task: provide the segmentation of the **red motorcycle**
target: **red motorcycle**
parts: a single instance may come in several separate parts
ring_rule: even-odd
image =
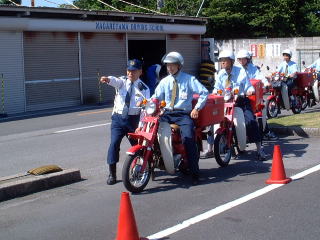
[[[220,123],[219,128],[215,131],[214,146],[214,155],[217,162],[221,167],[227,167],[231,159],[232,155],[236,155],[236,149],[239,153],[245,150],[246,146],[246,130],[244,116],[242,109],[235,106],[238,93],[238,89],[232,89],[226,88],[224,94],[224,108],[225,110],[224,115],[224,119]],[[223,90],[219,90],[218,93],[219,95],[223,94]]]
[[[297,78],[296,80],[298,88],[298,95],[300,95],[302,99],[302,110],[305,110],[307,106],[311,107],[315,104],[316,100],[315,95],[313,89],[315,84],[317,91],[315,92],[319,92],[318,87],[317,75],[313,69],[306,69],[305,72],[298,72],[297,74]]]
[[[247,145],[246,127],[245,124],[244,114],[242,109],[236,106],[237,99],[245,96],[238,95],[239,89],[232,89],[226,88],[224,94],[224,99],[225,101],[224,106],[225,112],[223,121],[220,122],[219,128],[215,131],[216,135],[214,142],[214,153],[217,163],[222,167],[226,167],[229,163],[231,159],[232,155],[237,155],[243,151],[244,151]],[[263,102],[263,85],[261,81],[252,79],[254,80],[250,80],[252,84],[255,89],[255,94],[248,97],[254,114],[255,114],[258,120],[259,118],[263,119],[263,115],[262,111],[264,107]],[[221,90],[217,92],[220,95],[224,93]]]
[[[177,169],[187,169],[188,163],[186,152],[180,136],[179,126],[175,124],[169,124],[164,122],[160,122],[160,118],[165,109],[165,102],[160,102],[156,99],[152,99],[144,102],[143,112],[144,116],[140,122],[140,126],[135,133],[129,133],[129,137],[139,140],[137,145],[131,147],[127,152],[127,157],[124,163],[122,171],[122,177],[123,183],[127,190],[131,192],[138,193],[144,190],[152,175],[153,180],[155,176],[154,172],[156,168],[163,170],[170,174],[174,174]],[[223,117],[223,98],[219,96],[209,95],[206,103],[203,109],[199,111],[199,117],[195,120],[195,138],[199,154],[203,149],[202,142],[204,136],[203,131],[205,128],[221,121]],[[194,103],[196,102],[197,96],[194,96]]]
[[[302,108],[302,95],[301,90],[296,85],[291,91],[292,100],[288,97],[288,88],[286,84],[282,84],[282,82],[286,82],[289,78],[282,73],[277,72],[272,74],[271,79],[271,87],[269,90],[271,94],[267,99],[266,104],[266,109],[268,118],[273,118],[277,117],[281,109],[292,110],[293,113],[297,114],[301,112]]]

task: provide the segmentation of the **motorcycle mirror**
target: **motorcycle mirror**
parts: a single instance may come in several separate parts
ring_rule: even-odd
[[[270,70],[269,66],[265,67],[268,69],[266,70]]]
[[[303,59],[302,64],[305,65],[305,61]]]

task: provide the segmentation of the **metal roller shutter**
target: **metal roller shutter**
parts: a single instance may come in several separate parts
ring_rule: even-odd
[[[200,36],[198,35],[181,35],[169,34],[167,37],[167,53],[171,51],[176,51],[180,53],[181,53],[184,58],[185,63],[183,69],[183,71],[193,75],[197,75],[200,62],[201,55],[200,40]]]
[[[166,40],[166,35],[164,34],[143,34],[135,33],[132,33],[128,34],[128,40]]]
[[[100,97],[99,89],[98,72],[102,75],[109,75],[120,76],[126,74],[126,61],[127,57],[126,52],[126,34],[118,33],[120,34],[108,33],[81,33],[81,51],[82,79],[83,99],[85,103],[113,103],[114,96],[115,92],[114,88],[104,84],[100,85],[101,89],[101,95]]]
[[[24,50],[26,90],[26,103],[27,111],[41,110],[46,109],[79,105],[80,101],[79,63],[78,50],[78,42],[77,33],[42,32],[24,32]]]
[[[24,112],[25,110],[24,78],[23,67],[22,32],[13,32],[0,31],[0,52],[1,56],[0,61],[0,74],[3,74],[4,82],[4,113],[9,114]],[[3,113],[3,103],[0,97],[0,113]],[[0,80],[0,95],[2,90],[2,80]]]

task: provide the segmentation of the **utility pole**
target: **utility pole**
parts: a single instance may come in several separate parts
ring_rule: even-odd
[[[31,0],[31,7],[35,7],[35,0]]]
[[[157,0],[157,10],[160,11],[161,9],[162,8],[163,8],[165,4],[164,1],[165,0]]]

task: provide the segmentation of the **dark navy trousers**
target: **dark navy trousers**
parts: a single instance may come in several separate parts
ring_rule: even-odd
[[[194,130],[194,123],[190,116],[190,112],[186,111],[165,111],[160,120],[160,121],[164,122],[168,122],[169,124],[173,124],[173,123],[177,124],[180,128],[180,130],[182,141],[185,147],[188,159],[189,168],[192,174],[194,175],[198,175],[199,173],[199,156],[196,144]]]
[[[125,135],[126,137],[128,133],[133,132],[135,131],[138,126],[140,118],[140,115],[129,115],[127,119],[123,118],[121,114],[114,113],[111,118],[112,119],[111,128],[111,140],[107,155],[107,161],[108,165],[116,163],[119,161],[119,157],[120,145],[122,140]],[[133,139],[129,139],[131,145],[135,145],[137,142]]]

